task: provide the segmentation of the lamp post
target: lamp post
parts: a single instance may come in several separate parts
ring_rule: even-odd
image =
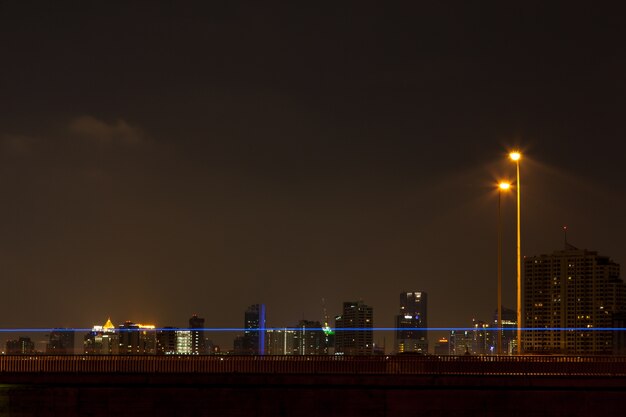
[[[522,334],[521,327],[522,323],[521,304],[521,228],[520,201],[520,192],[521,188],[520,181],[520,166],[521,152],[515,151],[509,154],[510,159],[516,163],[516,169],[517,207],[517,353],[522,355]]]
[[[503,329],[502,322],[502,225],[501,206],[502,192],[508,190],[510,187],[510,183],[504,182],[500,182],[498,185],[498,243],[497,288],[497,296],[498,338],[497,351],[498,355],[502,355],[502,333]]]

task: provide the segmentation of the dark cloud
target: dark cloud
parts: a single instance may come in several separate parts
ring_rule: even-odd
[[[71,133],[86,139],[92,140],[104,145],[108,144],[113,145],[117,144],[126,145],[139,145],[144,139],[144,134],[142,130],[134,126],[129,125],[125,120],[119,119],[109,123],[88,115],[74,118],[69,123],[68,128]]]

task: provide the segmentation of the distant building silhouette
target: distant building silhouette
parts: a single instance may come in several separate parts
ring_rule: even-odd
[[[479,320],[473,319],[473,326],[474,330],[470,332],[472,342],[471,345],[471,353],[475,354],[484,355],[492,354],[496,353],[496,346],[497,334],[494,328],[490,327],[489,323]]]
[[[450,331],[448,342],[448,350],[450,355],[464,355],[468,354],[477,355],[486,355],[496,353],[496,346],[497,334],[494,327],[491,327],[488,323],[481,320],[472,319],[472,326],[467,330],[456,330]]]
[[[327,353],[326,335],[322,328],[322,324],[318,321],[301,320],[296,327],[294,335],[294,354],[301,355],[322,355]]]
[[[56,328],[52,331],[49,336],[49,341],[46,347],[46,354],[63,355],[74,354],[74,350],[75,332],[71,329]]]
[[[515,345],[517,322],[517,314],[515,310],[502,306],[502,350],[502,354],[513,354]],[[497,351],[498,329],[498,312],[496,308],[493,317],[493,339],[492,343],[495,348],[496,353]]]
[[[434,350],[434,354],[437,355],[450,355],[450,343],[449,339],[445,338],[440,338],[435,345]]]
[[[414,352],[428,353],[427,324],[427,294],[424,292],[404,292],[400,294],[400,314],[395,317],[395,344],[394,348],[396,353]]]
[[[613,333],[613,355],[626,356],[626,331],[620,330],[614,330]],[[626,312],[619,312],[613,314],[612,327],[618,329],[626,329]]]
[[[106,354],[119,354],[119,338],[111,321],[109,318],[103,326],[94,326],[91,332],[84,336],[84,344],[83,348],[85,354],[103,355]]]
[[[266,318],[266,310],[264,304],[255,304],[248,307],[244,314],[244,335],[236,338],[234,342],[234,353],[238,355],[261,355],[265,354]]]
[[[173,327],[168,326],[161,329],[156,332],[156,338],[157,346],[156,353],[159,355],[172,355],[177,353],[177,329]]]
[[[35,345],[33,341],[28,337],[20,337],[16,340],[8,340],[6,343],[6,355],[13,355],[32,354],[36,353],[35,349]]]
[[[194,334],[193,330],[176,328],[167,326],[156,331],[156,355],[194,355],[201,354],[193,349],[198,347],[197,343],[194,345],[194,335],[197,336],[198,332]]]
[[[353,302],[343,302],[343,314],[335,318],[336,329],[335,336],[335,353],[347,355],[373,355],[373,308],[363,303],[363,301],[357,301]]]
[[[266,354],[271,355],[294,355],[294,340],[296,332],[294,330],[285,328],[286,329],[270,329],[266,331]]]
[[[156,342],[156,331],[154,325],[146,325],[138,324],[128,321],[118,327],[119,337],[119,354],[124,355],[135,355],[156,354],[157,343]]]
[[[449,354],[453,355],[457,355],[474,354],[474,335],[472,330],[451,330],[449,337]]]
[[[523,327],[534,330],[523,332],[523,353],[591,354],[609,354],[613,352],[613,332],[600,330],[588,331],[567,329],[608,328],[613,327],[614,315],[624,311],[626,306],[626,288],[620,276],[620,267],[608,257],[600,256],[597,252],[579,249],[566,243],[564,250],[556,251],[549,255],[532,256],[524,259],[523,297],[524,319]]]
[[[201,318],[194,314],[189,320],[189,328],[191,331],[191,354],[207,354],[207,350],[205,336],[205,331],[203,330],[205,326],[205,319]]]

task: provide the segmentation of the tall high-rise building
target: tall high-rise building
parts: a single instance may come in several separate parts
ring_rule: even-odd
[[[264,355],[266,342],[265,340],[266,334],[266,310],[264,304],[255,304],[248,307],[244,314],[244,335],[236,338],[234,342],[234,353],[240,355]]]
[[[191,354],[207,354],[205,335],[204,329],[205,323],[205,319],[201,318],[194,314],[189,320],[189,329],[191,332]]]
[[[327,348],[326,335],[322,328],[322,324],[318,321],[301,320],[295,328],[294,341],[294,354],[299,355],[322,355],[327,353]]]
[[[427,294],[424,292],[404,292],[400,294],[400,314],[396,316],[395,325],[396,329],[395,340],[395,353],[415,352],[428,353],[427,324]]]
[[[369,355],[373,354],[373,308],[363,303],[363,301],[357,301],[353,302],[343,302],[343,314],[335,318],[336,329],[335,336],[335,353],[346,355]]]
[[[74,352],[75,331],[72,329],[57,328],[52,331],[49,336],[49,341],[46,347],[46,353],[54,355],[66,355],[75,353]]]
[[[247,347],[251,352],[253,354],[261,355],[265,354],[265,340],[266,318],[266,309],[264,304],[254,304],[249,307],[244,314],[245,323],[244,337],[247,337],[248,341]]]
[[[523,332],[522,351],[528,353],[591,354],[609,354],[613,352],[613,332],[609,330],[583,330],[589,328],[609,328],[613,326],[613,315],[626,310],[626,288],[620,276],[620,267],[608,257],[600,256],[597,252],[579,249],[566,243],[564,250],[556,251],[549,255],[532,256],[524,259],[523,297],[524,319],[523,327],[532,330]]]

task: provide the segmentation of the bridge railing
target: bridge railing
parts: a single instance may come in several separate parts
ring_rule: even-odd
[[[1,355],[0,360],[0,372],[13,373],[33,373],[37,372],[56,373],[206,373],[311,374],[432,374],[505,375],[626,375],[626,357],[578,356],[306,356],[175,356],[69,355],[65,356],[43,355]]]

